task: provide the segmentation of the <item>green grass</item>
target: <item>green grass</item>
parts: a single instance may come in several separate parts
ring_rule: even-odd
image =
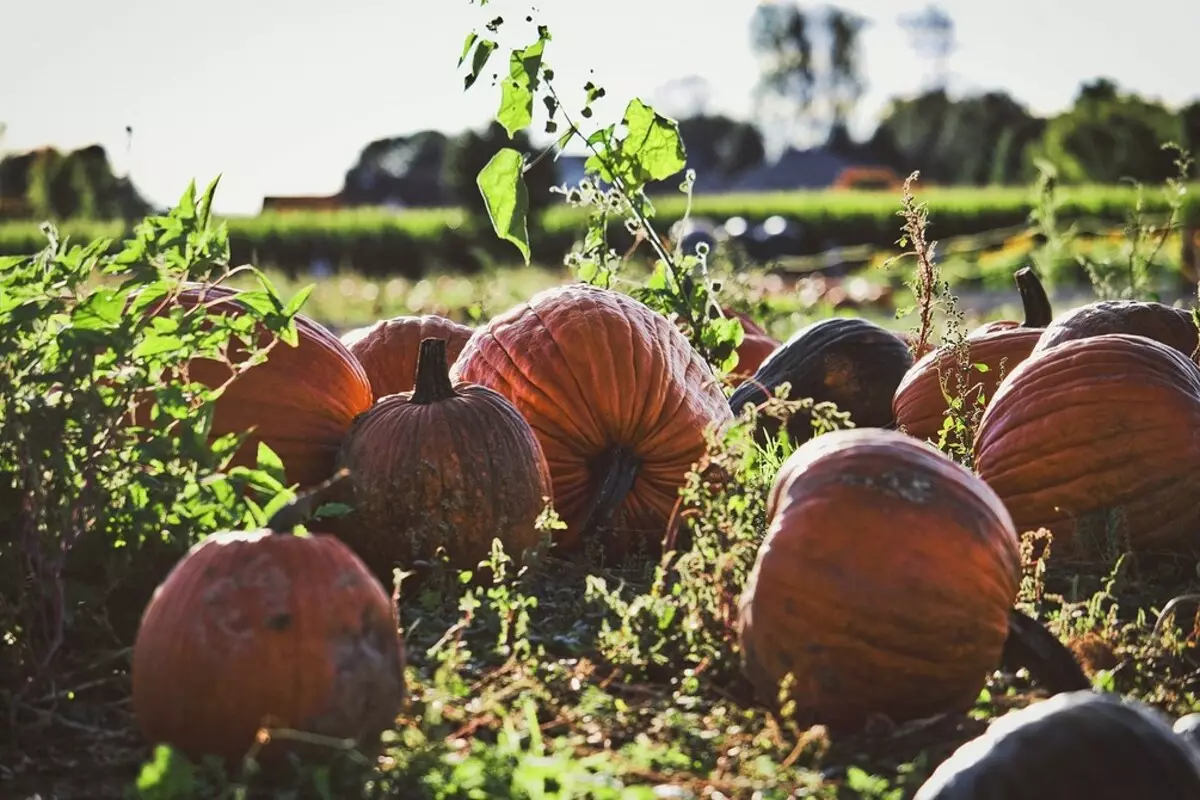
[[[227,219],[235,260],[278,266],[292,273],[304,272],[316,260],[378,276],[418,277],[439,272],[470,272],[515,258],[512,246],[497,241],[488,227],[469,224],[459,208],[403,210],[366,209],[331,212],[277,212]],[[898,237],[897,191],[816,191],[695,197],[692,209],[693,217],[711,216],[720,221],[736,215],[755,223],[777,214],[798,223],[803,231],[800,246],[802,253],[820,253],[832,245],[889,248]],[[942,239],[1024,226],[1035,201],[1029,188],[919,188],[932,216],[931,236]],[[1086,220],[1101,224],[1119,224],[1136,203],[1136,190],[1127,186],[1081,186],[1061,189],[1063,220]],[[586,221],[581,210],[558,204],[547,211],[531,232],[534,258],[542,263],[559,263],[575,242]],[[0,255],[31,252],[44,241],[36,222],[0,222]],[[79,241],[124,235],[122,223],[68,220],[61,225],[61,231]],[[686,201],[681,194],[656,199],[658,225],[662,231],[684,214]],[[1162,192],[1152,189],[1145,191],[1146,212],[1152,214],[1166,208]],[[1192,191],[1185,205],[1185,218],[1200,220],[1200,192]],[[623,241],[619,223],[612,223],[614,241]]]

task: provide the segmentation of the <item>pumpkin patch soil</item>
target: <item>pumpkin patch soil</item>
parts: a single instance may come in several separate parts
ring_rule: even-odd
[[[960,745],[986,730],[988,719],[1046,696],[1026,676],[996,673],[972,712],[939,716],[898,726],[874,717],[859,734],[831,738],[821,727],[796,732],[751,704],[749,688],[739,679],[719,680],[683,697],[680,672],[667,667],[656,671],[652,679],[630,680],[622,668],[604,663],[592,652],[600,617],[582,601],[587,570],[572,562],[549,562],[524,589],[539,601],[531,619],[529,641],[547,649],[542,674],[533,677],[511,663],[467,666],[462,673],[475,701],[445,706],[443,724],[429,729],[444,736],[449,750],[498,741],[511,695],[539,684],[541,729],[546,741],[569,735],[579,757],[607,751],[622,764],[620,777],[626,784],[673,785],[699,798],[720,790],[728,797],[749,797],[748,785],[763,768],[755,759],[770,758],[771,769],[808,775],[820,785],[844,785],[838,797],[863,796],[844,787],[853,770],[886,777],[909,798],[928,774]],[[136,734],[129,701],[128,651],[67,651],[59,663],[55,688],[26,696],[15,710],[15,728],[6,714],[0,722],[0,797],[122,798],[152,753]],[[1157,612],[1172,597],[1200,589],[1197,583],[1125,565],[1111,587],[1124,621],[1146,608],[1147,624],[1135,629],[1089,619],[1086,603],[1108,583],[1102,571],[1077,566],[1050,574],[1044,590],[1080,599],[1067,607],[1073,632],[1051,628],[1080,652],[1108,651],[1100,661],[1081,659],[1089,670],[1105,668],[1115,690],[1143,698],[1178,717],[1188,710],[1185,694],[1200,691],[1200,654],[1191,638],[1169,648],[1151,631]],[[404,603],[402,616],[417,681],[396,729],[402,734],[418,715],[428,715],[434,664],[424,655],[459,618],[441,589],[427,587]],[[412,797],[418,770],[410,763],[395,785],[375,796]],[[466,634],[467,643],[481,655],[495,642],[495,630]],[[609,583],[645,580],[649,567],[604,573]],[[402,763],[405,747],[386,742],[381,764]],[[1189,631],[1197,604],[1178,604],[1178,625]],[[634,761],[622,747],[631,744],[646,755]],[[1061,604],[1047,598],[1040,610],[1052,611]],[[731,716],[753,710],[731,727]]]

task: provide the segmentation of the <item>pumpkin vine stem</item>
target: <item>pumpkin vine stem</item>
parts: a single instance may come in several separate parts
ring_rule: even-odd
[[[449,370],[446,340],[437,338],[427,338],[422,340],[418,354],[414,387],[409,403],[416,405],[427,405],[450,399],[458,396],[449,377]]]
[[[581,529],[585,534],[595,532],[610,525],[618,509],[634,485],[642,462],[630,447],[623,446],[614,446],[602,453],[592,465],[592,474],[600,479]]]
[[[1028,328],[1045,328],[1053,321],[1053,311],[1047,294],[1042,283],[1031,267],[1024,267],[1014,273],[1014,277],[1021,299],[1024,312],[1024,321],[1021,327]]]
[[[298,493],[293,499],[273,514],[266,524],[266,528],[276,534],[285,535],[292,535],[294,528],[311,518],[315,511],[320,505],[320,501],[332,488],[350,475],[350,470],[343,466],[335,474],[325,481],[303,492]]]
[[[1053,694],[1090,689],[1092,685],[1071,651],[1037,621],[1014,608],[1009,611],[1009,632],[1003,648],[1002,665],[1013,672],[1022,667],[1028,670],[1032,678]]]

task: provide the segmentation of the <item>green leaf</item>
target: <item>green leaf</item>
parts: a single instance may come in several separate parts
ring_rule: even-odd
[[[464,78],[464,91],[468,90],[475,83],[485,67],[491,56],[497,47],[497,43],[492,40],[483,40],[478,43],[475,49],[470,72]]]
[[[458,66],[461,67],[467,56],[470,53],[473,46],[478,39],[478,33],[472,30],[467,36],[458,62]]]
[[[175,334],[166,334],[150,333],[135,347],[132,353],[132,358],[139,359],[171,352],[177,351],[184,347],[184,340]]]
[[[621,148],[624,155],[634,161],[650,180],[662,180],[680,171],[686,164],[685,151],[677,122],[656,112],[637,98],[633,98],[627,107],[623,121],[628,129]]]
[[[527,219],[529,205],[528,191],[523,178],[524,155],[513,148],[504,148],[497,152],[479,174],[477,181],[495,231],[499,237],[513,243],[521,253],[527,266],[530,262],[530,254]]]
[[[284,314],[290,317],[300,312],[300,311],[316,287],[315,283],[301,288],[286,305],[284,310]]]
[[[78,329],[89,330],[102,330],[116,325],[121,319],[125,305],[126,293],[111,290],[98,290],[83,301],[72,316],[72,326]]]
[[[538,87],[538,74],[541,64],[546,38],[540,39],[522,50],[515,50],[510,54],[509,75],[503,82],[500,108],[495,118],[505,129],[511,139],[517,131],[527,127],[532,121],[534,94]]]

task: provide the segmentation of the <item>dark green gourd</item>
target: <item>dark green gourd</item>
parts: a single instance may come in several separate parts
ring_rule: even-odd
[[[870,321],[858,318],[830,318],[813,323],[797,332],[766,359],[752,377],[739,386],[729,400],[735,414],[741,413],[747,404],[760,405],[783,383],[790,383],[789,400],[811,398],[817,402],[832,402],[849,415],[857,428],[893,427],[892,397],[903,376],[914,363],[906,343],[893,333]],[[798,413],[789,421],[788,434],[798,444],[812,438],[811,417]],[[775,433],[778,421],[763,414],[759,419],[760,433]]]

